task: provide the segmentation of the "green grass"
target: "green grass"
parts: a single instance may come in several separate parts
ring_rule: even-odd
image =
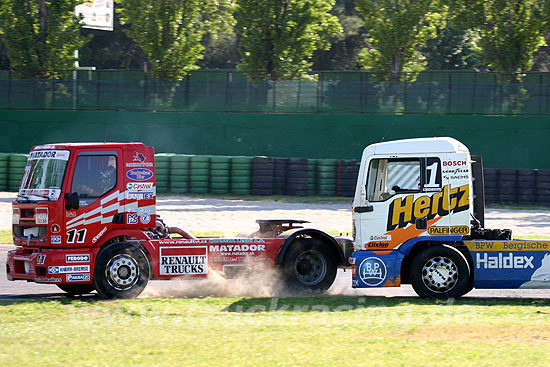
[[[59,366],[63,365],[156,366],[440,366],[450,365],[471,366],[516,365],[531,366],[548,365],[550,358],[550,300],[512,300],[468,299],[449,303],[411,298],[349,297],[257,298],[147,299],[116,301],[65,299],[58,301],[0,301],[0,358],[5,366]]]

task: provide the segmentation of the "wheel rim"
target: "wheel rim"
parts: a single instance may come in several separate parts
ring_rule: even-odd
[[[439,257],[435,257],[428,260],[423,267],[422,272],[422,279],[426,287],[432,291],[438,293],[443,293],[452,289],[457,283],[459,274],[457,266],[453,261],[446,257],[441,256]]]
[[[111,286],[119,290],[123,290],[131,288],[137,281],[139,277],[139,268],[136,261],[132,256],[125,254],[119,254],[109,260],[105,272],[106,278]]]
[[[320,282],[325,277],[327,270],[327,265],[325,259],[322,254],[317,251],[310,250],[301,253],[296,259],[294,269],[294,273],[297,279],[302,283],[308,285],[314,285]]]

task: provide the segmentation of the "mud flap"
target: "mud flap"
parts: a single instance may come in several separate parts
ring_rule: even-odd
[[[351,259],[353,271],[352,276],[352,288],[395,287],[400,286],[401,279],[400,277],[401,265],[404,255],[398,251],[355,251],[352,255]]]

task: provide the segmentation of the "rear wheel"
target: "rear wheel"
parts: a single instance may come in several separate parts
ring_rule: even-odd
[[[149,263],[145,255],[142,250],[128,243],[115,243],[103,249],[99,254],[96,263],[94,273],[94,286],[100,296],[104,298],[133,298],[138,296],[143,290],[147,284],[149,279]]]
[[[79,295],[91,293],[94,289],[94,288],[93,284],[57,284],[58,287],[62,290],[70,295]]]
[[[285,257],[283,268],[284,277],[289,290],[296,292],[306,292],[311,291],[319,293],[325,292],[333,283],[336,276],[337,268],[335,257],[331,249],[319,241],[312,239],[303,239],[293,243]]]
[[[472,289],[470,279],[470,269],[467,260],[461,252],[451,246],[443,245],[429,246],[415,256],[411,263],[409,277],[411,284],[416,292],[420,297],[441,299],[456,298],[460,297]]]

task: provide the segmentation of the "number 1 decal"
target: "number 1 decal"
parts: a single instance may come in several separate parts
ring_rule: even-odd
[[[426,173],[425,174],[425,178],[424,189],[432,191],[435,189],[441,189],[442,185],[441,162],[439,158],[427,158],[425,163],[426,167],[425,169]]]
[[[85,238],[87,230],[88,229],[82,229],[77,231],[76,229],[72,229],[67,232],[67,243],[75,243],[75,239],[76,239],[76,243],[84,243]]]

